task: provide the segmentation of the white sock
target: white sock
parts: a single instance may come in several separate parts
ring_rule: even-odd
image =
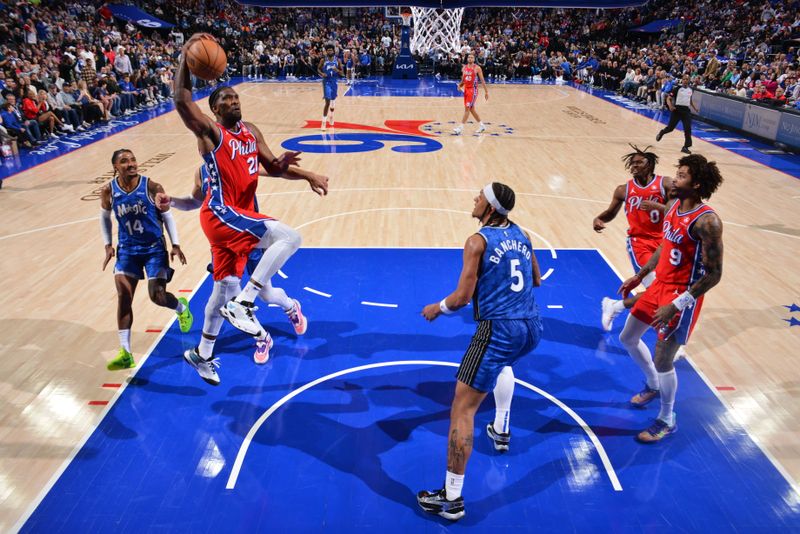
[[[677,376],[674,368],[666,373],[658,373],[658,378],[660,386],[660,397],[661,407],[658,418],[671,426],[674,424],[674,415],[673,411],[678,383]]]
[[[513,370],[509,365],[502,369],[493,392],[496,408],[495,417],[493,425],[495,431],[500,433],[509,434],[510,414],[510,410],[515,384]]]
[[[634,361],[640,368],[644,374],[648,385],[652,389],[659,389],[659,377],[652,359],[650,350],[641,338],[650,326],[631,315],[628,315],[625,325],[619,337],[620,341],[626,349]]]
[[[174,311],[178,314],[184,313],[182,312],[185,311],[186,307],[182,302],[178,301],[178,304]]]
[[[612,312],[616,315],[622,313],[625,309],[624,301],[622,300],[614,300],[612,303]]]
[[[212,357],[213,351],[214,346],[216,339],[209,339],[204,336],[201,336],[201,340],[199,345],[198,350],[200,357],[204,360],[208,360]]]
[[[461,496],[465,474],[460,475],[447,471],[446,474],[446,481],[445,485],[446,493],[446,498],[451,501],[457,499]]]
[[[327,122],[327,116],[323,116],[321,123],[324,124]]]
[[[130,337],[131,329],[122,329],[118,331],[120,343],[121,347],[125,349],[126,351],[131,352],[130,345]]]
[[[236,298],[236,302],[246,302],[253,303],[256,297],[263,288],[263,287],[251,278],[248,282],[243,290],[239,294]]]

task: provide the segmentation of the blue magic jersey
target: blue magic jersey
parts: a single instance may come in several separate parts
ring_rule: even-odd
[[[140,254],[151,252],[154,247],[164,246],[161,212],[157,209],[148,192],[149,178],[140,175],[139,183],[135,189],[129,193],[123,190],[118,183],[118,178],[112,179],[112,210],[118,222],[118,246],[130,254]]]
[[[335,57],[333,60],[326,59],[323,65],[322,71],[326,74],[326,78],[323,79],[324,83],[329,84],[336,84],[338,77],[338,61]]]
[[[478,232],[486,241],[486,249],[482,257],[476,291],[473,299],[475,320],[516,319],[538,318],[538,309],[534,299],[533,290],[532,247],[528,238],[517,225],[510,223],[504,227],[495,227],[485,226]]]

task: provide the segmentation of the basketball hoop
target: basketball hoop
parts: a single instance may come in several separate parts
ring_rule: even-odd
[[[402,19],[402,24],[404,27],[408,27],[411,25],[412,13],[408,8],[404,8],[401,12],[400,15]]]
[[[411,6],[412,13],[415,24],[410,44],[411,52],[417,54],[425,54],[432,50],[440,50],[452,54],[460,53],[460,29],[464,8],[439,9]],[[401,14],[405,19],[405,15]]]

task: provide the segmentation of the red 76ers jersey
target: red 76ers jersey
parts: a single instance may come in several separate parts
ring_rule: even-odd
[[[476,88],[478,83],[477,74],[477,69],[473,66],[465,65],[462,70],[462,83],[464,84],[465,90]]]
[[[657,280],[663,283],[679,285],[687,287],[694,283],[705,274],[705,269],[702,263],[702,243],[692,237],[691,233],[692,228],[699,218],[710,212],[715,212],[712,208],[702,203],[692,210],[686,213],[680,213],[679,208],[680,202],[675,202],[667,212],[664,218],[660,258],[655,270]]]
[[[220,133],[220,142],[213,152],[203,156],[210,174],[210,184],[206,198],[206,204],[211,208],[224,206],[252,211],[256,211],[254,201],[258,183],[258,173],[259,165],[257,140],[251,131],[240,121],[236,132],[227,129],[221,125],[217,123]]]
[[[640,186],[633,178],[627,182],[624,208],[629,226],[627,234],[631,237],[659,242],[663,235],[662,224],[662,213],[658,210],[645,210],[640,207],[643,200],[649,200],[662,204],[666,204],[666,197],[663,186],[663,177],[656,175],[646,185]]]

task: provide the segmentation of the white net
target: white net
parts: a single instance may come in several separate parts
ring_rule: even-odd
[[[413,30],[410,41],[411,52],[417,54],[425,54],[432,50],[439,50],[449,53],[460,53],[460,29],[464,8],[444,9],[427,8],[411,6],[414,24]]]

